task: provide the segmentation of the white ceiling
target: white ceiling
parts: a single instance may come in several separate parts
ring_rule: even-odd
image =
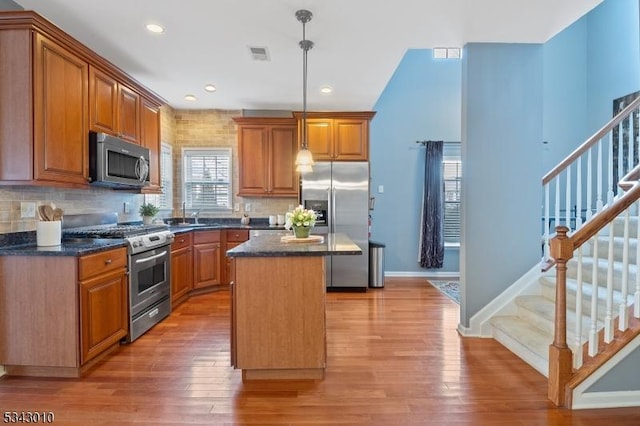
[[[598,4],[603,0],[246,0],[14,0],[25,9],[36,11],[167,100],[172,107],[182,109],[275,109],[300,110],[302,102],[302,51],[297,44],[302,38],[302,24],[295,19],[295,10],[308,8],[315,16],[306,26],[307,38],[316,43],[308,55],[308,110],[371,110],[408,48],[460,47],[469,42],[501,42],[544,43]],[[271,61],[252,61],[248,46],[268,47]],[[144,25],[150,22],[161,24],[167,29],[158,36],[147,32]],[[329,95],[319,94],[319,87],[330,85],[335,91]],[[215,84],[217,91],[209,94],[202,89],[206,83]],[[192,102],[183,100],[186,93],[195,94],[199,100]]]

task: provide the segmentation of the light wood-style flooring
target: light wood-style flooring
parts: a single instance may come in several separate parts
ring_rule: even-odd
[[[229,294],[225,291],[194,297],[174,310],[171,316],[132,344],[123,346],[80,379],[45,379],[0,377],[0,415],[7,411],[52,411],[57,425],[124,425],[128,424],[173,425],[477,425],[640,425],[640,408],[575,411],[555,408],[547,399],[545,378],[492,339],[461,338],[455,330],[459,321],[459,307],[421,278],[387,278],[384,289],[370,289],[365,293],[328,293],[327,298],[328,364],[324,381],[241,382],[241,371],[229,367]]]

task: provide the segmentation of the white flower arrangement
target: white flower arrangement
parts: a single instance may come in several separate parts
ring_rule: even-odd
[[[305,209],[301,204],[292,211],[286,213],[286,218],[285,229],[291,229],[294,227],[311,227],[315,226],[315,224],[317,217],[316,213],[311,209]]]

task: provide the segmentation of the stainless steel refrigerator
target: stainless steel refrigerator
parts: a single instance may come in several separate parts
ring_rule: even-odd
[[[362,255],[344,256],[328,256],[326,266],[327,289],[351,289],[364,291],[368,288],[369,248],[368,220],[369,208],[369,162],[317,162],[313,167],[313,172],[303,174],[301,184],[301,202],[305,207],[314,209],[319,215],[316,225],[312,230],[313,234],[344,233],[362,249]]]

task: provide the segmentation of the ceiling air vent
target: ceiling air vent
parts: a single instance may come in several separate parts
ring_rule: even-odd
[[[266,47],[252,47],[250,46],[249,48],[252,59],[258,61],[269,61],[270,59],[268,51]]]

